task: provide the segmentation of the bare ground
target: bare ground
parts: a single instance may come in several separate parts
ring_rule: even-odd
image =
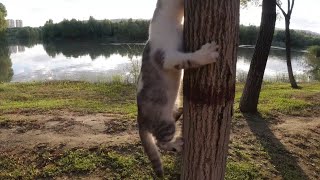
[[[137,133],[135,130],[135,122],[132,120],[119,119],[118,115],[108,114],[93,114],[85,115],[77,113],[63,112],[56,112],[49,114],[11,114],[9,122],[0,125],[0,152],[20,153],[18,152],[32,149],[40,144],[52,147],[55,146],[65,146],[65,148],[70,148],[81,147],[85,148],[102,145],[107,146],[121,145],[127,143],[134,143],[138,141]]]
[[[87,114],[75,113],[64,111],[57,111],[48,113],[36,113],[6,114],[8,120],[0,124],[0,153],[14,156],[22,153],[31,151],[36,148],[47,147],[60,147],[64,149],[81,148],[92,148],[100,146],[117,146],[123,144],[137,144],[139,140],[136,129],[135,121],[131,119],[121,119],[120,115],[103,113],[97,114]],[[285,160],[301,178],[302,179],[320,179],[320,117],[306,117],[284,116],[272,121],[268,121],[259,116],[246,116],[233,122],[230,150],[231,158],[236,161],[242,158],[232,155],[235,147],[247,153],[259,164],[259,168],[264,169],[267,179],[286,179],[287,167],[282,165]],[[259,144],[263,150],[268,154],[263,156],[256,152],[255,144]],[[90,175],[90,179],[100,179],[99,172],[95,172]],[[68,177],[59,177],[59,179],[68,179]]]
[[[265,176],[272,179],[320,179],[320,117],[307,117],[287,116],[283,116],[273,120],[266,120],[258,115],[245,115],[245,120],[240,119],[233,127],[231,137],[231,151],[233,151],[233,145],[241,142],[241,148],[251,156],[253,161],[266,173]],[[266,153],[264,154],[259,153],[256,149],[258,145],[260,150]]]

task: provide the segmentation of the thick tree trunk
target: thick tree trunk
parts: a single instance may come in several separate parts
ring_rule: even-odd
[[[276,16],[276,0],[263,0],[261,21],[259,37],[258,38],[252,59],[246,82],[241,99],[240,104],[240,109],[242,112],[253,113],[257,112],[257,107],[261,88],[263,80],[264,73],[273,38],[275,28]]]
[[[224,179],[226,161],[229,139],[230,127],[233,110],[233,106],[235,90],[236,64],[238,40],[239,22],[239,0],[185,0],[185,15],[184,32],[185,46],[187,51],[194,51],[207,42],[214,40],[220,45],[220,57],[217,63],[197,69],[189,70],[185,72],[184,81],[184,115],[183,128],[184,146],[182,174],[181,179],[200,180]]]
[[[290,23],[290,16],[289,18],[287,14],[287,17],[285,17],[285,21],[286,43],[286,52],[287,64],[289,80],[292,88],[298,88],[298,86],[295,80],[293,73],[291,61],[291,42],[290,27],[289,29]]]

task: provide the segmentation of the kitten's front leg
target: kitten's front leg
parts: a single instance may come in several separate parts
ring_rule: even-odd
[[[183,69],[194,68],[209,64],[216,62],[219,56],[218,50],[219,46],[214,42],[210,43],[208,43],[204,45],[200,49],[195,52],[191,53],[184,53],[176,51],[177,52],[167,52],[164,57],[164,61],[163,65],[165,69],[179,69],[177,70]]]

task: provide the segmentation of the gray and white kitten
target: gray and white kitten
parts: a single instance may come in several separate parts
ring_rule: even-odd
[[[193,68],[216,62],[219,55],[217,51],[218,47],[215,42],[205,44],[200,50],[192,53],[186,53],[182,52],[183,46],[183,28],[182,21],[184,14],[184,0],[158,0],[157,5],[149,29],[149,39],[145,47],[142,58],[142,65],[138,83],[137,97],[138,111],[138,119],[137,117],[140,138],[146,154],[151,162],[156,175],[160,177],[163,176],[163,169],[158,148],[169,150],[181,151],[183,143],[180,139],[174,139],[176,128],[174,116],[179,117],[176,105],[176,101],[182,74],[182,69]]]

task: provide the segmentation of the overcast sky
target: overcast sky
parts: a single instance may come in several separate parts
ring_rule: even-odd
[[[8,19],[22,19],[25,26],[42,26],[49,19],[53,19],[54,22],[62,21],[64,18],[69,19],[73,18],[82,20],[87,19],[91,16],[97,19],[141,18],[144,19],[151,19],[156,4],[156,0],[81,0],[0,0],[6,7],[8,12]],[[319,9],[320,5],[320,0],[296,0],[295,6],[292,15],[291,28],[309,30],[320,33],[320,13]],[[241,24],[246,24],[259,25],[261,16],[261,7],[254,7],[250,6],[247,8],[241,10]],[[283,18],[275,25],[279,28],[284,28],[284,23]]]

